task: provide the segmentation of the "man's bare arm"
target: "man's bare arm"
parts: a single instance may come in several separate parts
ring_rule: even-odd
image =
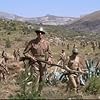
[[[24,50],[23,54],[25,55],[25,54],[29,52],[31,47],[31,43],[29,42]]]
[[[48,62],[51,63],[52,63],[52,59],[53,57],[51,53],[50,45],[48,41],[48,50],[47,48],[48,54]]]
[[[36,58],[32,56],[29,52],[31,48],[32,44],[31,46],[31,41],[30,41],[24,50],[23,54],[28,57],[32,59],[34,60],[32,61],[36,61]]]

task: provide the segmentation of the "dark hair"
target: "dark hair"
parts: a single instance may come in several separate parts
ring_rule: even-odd
[[[78,55],[78,52],[76,53],[77,52],[73,52],[73,54]]]

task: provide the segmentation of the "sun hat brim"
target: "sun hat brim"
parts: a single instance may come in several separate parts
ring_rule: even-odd
[[[38,34],[39,33],[45,34],[45,32],[44,31],[36,30],[34,31]]]

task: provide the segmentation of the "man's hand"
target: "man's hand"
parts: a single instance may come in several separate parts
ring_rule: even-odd
[[[70,70],[71,75],[72,74],[76,74],[77,72],[74,70]]]
[[[86,74],[86,72],[84,71],[80,72],[83,74]]]
[[[51,64],[52,64],[52,58],[50,56],[48,59],[48,63]]]
[[[83,74],[85,72],[82,71],[70,70],[70,73],[75,74]]]
[[[37,61],[36,58],[28,53],[24,53],[24,57],[25,56],[29,58],[35,62]]]
[[[37,60],[35,57],[31,57],[32,60],[36,62]]]

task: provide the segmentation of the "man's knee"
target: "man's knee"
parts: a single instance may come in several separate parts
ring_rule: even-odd
[[[69,78],[72,83],[73,87],[76,88],[77,88],[77,85],[76,80],[74,76],[75,75],[70,75]]]

